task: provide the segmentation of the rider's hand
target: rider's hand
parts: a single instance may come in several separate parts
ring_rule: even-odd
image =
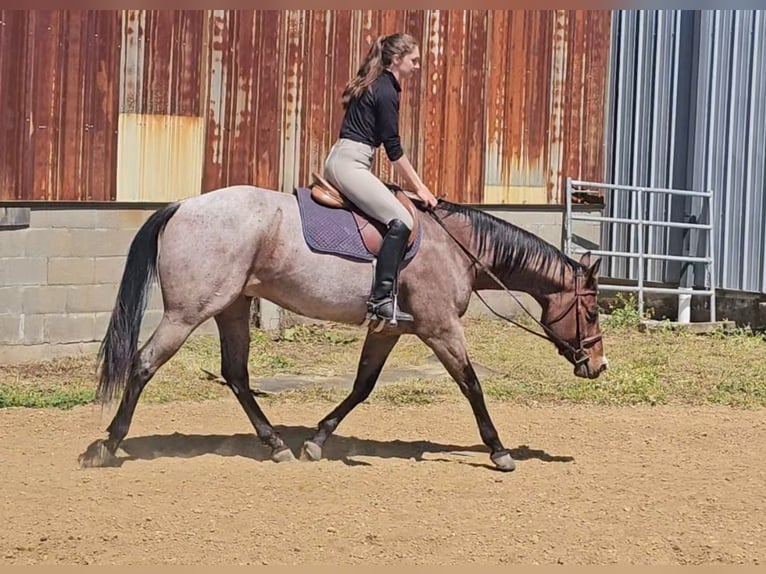
[[[437,200],[435,196],[430,191],[427,186],[423,185],[415,190],[416,195],[429,207],[435,207],[437,204]]]

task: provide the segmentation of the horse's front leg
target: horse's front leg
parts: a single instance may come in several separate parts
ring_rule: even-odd
[[[462,324],[457,320],[448,327],[440,329],[438,333],[419,336],[434,352],[449,373],[458,384],[462,392],[469,402],[477,422],[482,440],[491,451],[491,460],[501,471],[514,471],[515,463],[508,449],[503,446],[487,409],[480,383],[467,354],[465,337]]]

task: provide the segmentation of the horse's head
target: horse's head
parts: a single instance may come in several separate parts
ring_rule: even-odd
[[[589,253],[584,253],[570,282],[559,292],[551,296],[543,307],[541,321],[562,355],[573,364],[575,376],[596,379],[607,367],[607,360],[603,350],[597,302],[598,272],[601,259],[591,265]]]

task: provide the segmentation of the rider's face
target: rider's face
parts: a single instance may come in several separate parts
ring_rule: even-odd
[[[405,78],[411,76],[420,66],[420,55],[418,47],[415,47],[413,51],[403,56],[394,56],[393,61],[393,67],[397,69],[400,77]]]

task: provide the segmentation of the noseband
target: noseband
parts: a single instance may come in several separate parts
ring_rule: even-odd
[[[561,320],[575,307],[577,347],[574,347],[554,333],[550,328],[542,323],[532,315],[515,295],[482,263],[449,231],[440,218],[432,209],[428,211],[433,217],[471,260],[489,276],[507,293],[513,297],[524,312],[544,330],[545,334],[539,333],[495,311],[474,288],[473,292],[493,314],[506,321],[511,323],[536,336],[550,341],[558,348],[560,356],[569,352],[576,367],[590,360],[585,350],[603,339],[600,334],[590,337],[582,338],[581,329],[580,311],[583,297],[596,294],[595,290],[584,290],[582,286],[583,278],[583,271],[579,267],[575,269],[575,292],[572,302],[558,317],[550,322],[552,324]]]
[[[582,303],[582,297],[592,295],[596,296],[596,291],[592,290],[584,290],[582,286],[583,278],[583,274],[582,269],[577,268],[575,272],[575,294],[572,301],[566,309],[557,317],[548,323],[553,324],[559,321],[569,314],[573,307],[575,307],[576,329],[576,334],[578,346],[575,348],[554,335],[554,339],[550,339],[558,346],[560,355],[564,355],[567,351],[571,353],[575,364],[577,366],[588,361],[588,356],[585,350],[603,339],[600,334],[584,338],[581,335],[581,326],[580,311]],[[552,335],[544,325],[543,327],[549,335]]]

